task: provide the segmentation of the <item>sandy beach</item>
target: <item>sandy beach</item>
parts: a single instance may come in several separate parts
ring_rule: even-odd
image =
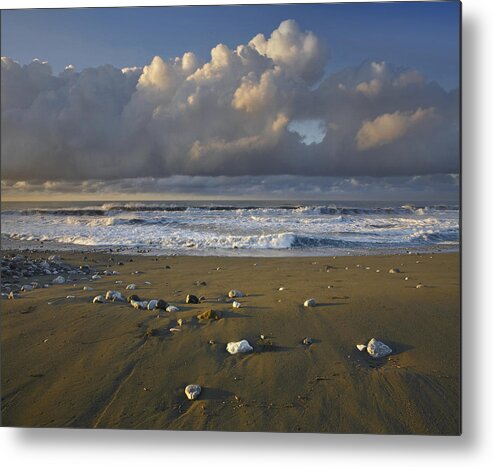
[[[66,276],[74,281],[44,288],[55,276],[20,278],[18,285],[39,281],[40,287],[1,303],[2,425],[7,426],[124,428],[141,429],[423,434],[460,434],[460,293],[459,254],[445,253],[379,256],[263,258],[126,256],[107,253],[61,252],[62,261],[75,266],[87,264],[93,271],[116,270],[120,274],[92,280],[90,274]],[[126,302],[92,303],[93,297],[114,289],[126,296],[134,292],[142,299],[164,299],[181,311],[136,310]],[[391,355],[378,360],[356,349],[356,344],[366,344],[373,336],[394,349]],[[226,343],[246,339],[255,349],[249,354],[231,355],[226,352]],[[196,401],[188,401],[183,390],[189,384],[201,384],[202,392]],[[240,308],[234,308],[226,293],[233,288],[244,292]],[[210,308],[223,314],[220,320],[197,320],[196,315]],[[198,304],[185,304],[187,294],[206,297]],[[303,307],[304,300],[315,298],[316,307]],[[31,253],[32,258],[46,258],[47,252]],[[306,336],[312,339],[311,346],[301,343]],[[136,290],[124,290],[129,283],[136,284]],[[389,274],[390,268],[397,268],[402,272]]]

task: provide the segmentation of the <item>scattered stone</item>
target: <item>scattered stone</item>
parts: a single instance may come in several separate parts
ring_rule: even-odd
[[[65,282],[65,278],[63,276],[59,276],[52,280],[53,285],[54,284],[64,284]]]
[[[198,320],[217,320],[221,319],[222,315],[221,311],[217,311],[210,309],[196,315]]]
[[[92,276],[90,277],[94,280],[98,280],[101,279],[101,275],[100,275],[97,273]]]
[[[313,342],[312,338],[308,337],[307,337],[303,339],[302,343],[307,346],[310,346]]]
[[[121,301],[121,302],[125,301],[125,300],[121,293],[117,291],[114,291],[110,290],[106,292],[106,297],[105,295],[106,300],[111,301]]]
[[[93,303],[105,303],[105,297],[103,295],[99,295],[93,298]]]
[[[93,289],[92,287],[88,286],[84,286],[83,289],[85,291],[92,291]]]
[[[156,309],[159,309],[166,310],[167,306],[168,308],[168,304],[165,300],[159,299],[158,301],[157,299]]]
[[[367,352],[374,358],[381,358],[389,355],[392,353],[392,349],[382,342],[372,338],[367,345]]]
[[[233,289],[228,292],[228,297],[231,298],[239,298],[244,297],[244,293],[238,290]]]
[[[202,390],[201,386],[196,384],[191,384],[187,386],[186,385],[185,392],[186,395],[189,400],[194,400],[198,398]]]
[[[421,283],[418,283],[416,286],[417,289],[423,288],[425,286]]]
[[[20,298],[20,295],[11,291],[8,296],[8,299],[16,299]]]
[[[150,281],[145,281],[144,283],[147,285],[152,285]]]
[[[158,300],[153,299],[148,302],[147,307],[148,310],[153,310],[157,308]]]
[[[199,302],[202,302],[206,300],[206,297],[202,295],[200,296],[199,297]]]
[[[197,296],[189,294],[186,298],[186,303],[189,304],[198,304],[199,302],[199,300]]]
[[[355,346],[357,347],[356,348],[361,352],[366,350],[367,346],[363,344],[359,344]]]
[[[121,284],[124,282],[121,280],[116,280],[115,283],[116,284],[120,285]]]
[[[184,323],[185,325],[185,321],[181,318],[177,320],[177,322],[178,326],[182,326]]]
[[[246,339],[236,342],[229,342],[226,347],[227,352],[228,352],[233,355],[235,354],[242,353],[247,353],[253,351],[253,347],[250,345],[248,341]]]
[[[241,304],[239,302],[235,301],[234,300],[232,304],[233,308],[240,308],[241,306]]]
[[[407,281],[409,280],[409,277],[405,277],[404,280]]]
[[[126,286],[126,290],[134,290],[136,289],[136,285],[132,283],[133,284],[129,284]]]
[[[378,269],[374,272],[379,273],[380,273],[380,270]]]
[[[401,272],[399,268],[392,268],[387,271],[391,274],[399,273]]]
[[[28,284],[21,286],[21,291],[26,292],[31,291],[33,290],[33,286]]]
[[[52,255],[48,257],[48,261],[56,263],[60,263],[61,259],[60,256],[56,255]]]
[[[77,298],[73,295],[68,295],[67,294],[66,299],[74,299]]]
[[[166,311],[169,312],[178,312],[179,310],[179,308],[175,306],[171,305],[169,305],[166,307]]]
[[[140,297],[139,299],[138,295],[133,294],[127,297],[127,302],[130,303],[133,301],[140,301]]]
[[[285,289],[285,287],[279,287],[278,291],[279,290],[280,291],[284,291]]]
[[[133,300],[129,303],[136,309],[147,309],[148,303],[147,301],[135,301]]]
[[[215,341],[213,340],[209,340],[209,342],[207,342],[211,345],[214,345],[215,343]]]
[[[304,302],[304,307],[314,307],[316,304],[316,300],[312,298],[308,299]]]
[[[171,332],[181,332],[181,329],[173,327],[168,330]]]

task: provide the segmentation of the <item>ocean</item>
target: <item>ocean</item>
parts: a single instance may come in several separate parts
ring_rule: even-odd
[[[153,202],[122,202],[108,203],[86,202],[44,203],[2,202],[2,248],[23,244],[30,248],[109,249],[132,253],[137,251],[152,254],[279,256],[373,254],[412,251],[457,251],[459,247],[459,208],[458,204],[366,202],[341,202],[217,201],[211,202],[159,201]]]

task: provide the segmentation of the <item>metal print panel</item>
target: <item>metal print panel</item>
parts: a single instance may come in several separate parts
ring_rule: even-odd
[[[129,8],[2,10],[1,81],[2,252],[1,353],[2,422],[3,426],[444,435],[460,435],[460,2],[416,2]]]

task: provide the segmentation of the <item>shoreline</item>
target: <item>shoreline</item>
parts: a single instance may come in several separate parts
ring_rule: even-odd
[[[212,257],[278,258],[287,257],[291,258],[300,257],[328,257],[375,256],[390,255],[456,253],[460,253],[460,246],[455,244],[433,245],[406,247],[355,249],[349,251],[343,248],[323,249],[300,249],[294,248],[272,249],[220,249],[201,250],[195,249],[183,250],[176,253],[169,250],[154,248],[147,246],[138,247],[134,246],[103,245],[99,246],[83,245],[45,241],[21,240],[6,238],[2,235],[0,242],[0,251],[8,251],[55,253],[59,252],[74,253],[91,253],[131,255],[156,256],[169,257],[173,256]]]
[[[460,288],[459,253],[319,257],[288,257],[164,256],[126,255],[118,253],[57,251],[63,260],[75,267],[85,263],[95,270],[114,269],[120,274],[99,279],[73,275],[74,281],[21,293],[19,300],[2,300],[2,424],[10,426],[54,426],[194,430],[422,434],[460,434]],[[161,298],[181,309],[173,313],[133,309],[128,303],[92,304],[92,297],[115,289],[128,296],[125,284],[136,283],[135,293],[144,300]],[[355,349],[356,344],[365,343],[374,336],[393,348],[391,356],[375,360]],[[225,343],[246,338],[255,350],[246,355],[228,355]],[[201,384],[203,391],[196,401],[187,401],[183,391],[187,384]],[[233,309],[226,293],[233,288],[246,292],[239,309]],[[222,319],[203,322],[195,317],[209,308],[222,312]],[[195,305],[185,303],[186,294],[204,295],[206,299]],[[21,279],[19,285],[35,280],[51,282],[54,276]],[[318,304],[312,308],[303,307],[303,300],[314,297]],[[32,258],[46,257],[46,251],[29,253]],[[390,268],[400,268],[402,273],[388,274]],[[314,342],[308,346],[301,344],[307,336]],[[84,285],[94,288],[84,292]]]

